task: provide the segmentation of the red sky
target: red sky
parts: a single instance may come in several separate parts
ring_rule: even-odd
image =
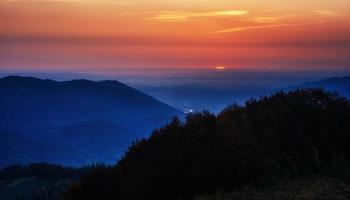
[[[334,69],[350,69],[350,0],[296,0],[292,1],[270,0],[215,0],[156,0],[152,1],[136,0],[0,0],[0,69],[96,69],[181,68],[214,68],[218,66],[235,69],[257,68],[262,69],[297,69],[301,70]]]

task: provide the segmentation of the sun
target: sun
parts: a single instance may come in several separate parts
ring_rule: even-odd
[[[225,70],[227,68],[225,66],[221,65],[217,66],[214,68],[217,70]]]

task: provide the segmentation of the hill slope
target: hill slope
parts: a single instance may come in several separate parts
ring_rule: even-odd
[[[306,200],[304,199],[313,200],[348,200],[350,197],[350,184],[341,180],[337,179],[329,178],[313,177],[307,178],[299,179],[288,182],[283,183],[283,182],[277,184],[273,186],[266,187],[261,189],[247,188],[229,193],[225,193],[224,191],[220,191],[215,194],[211,196],[205,195],[194,198],[194,200],[254,200]]]
[[[0,112],[2,116],[0,120],[0,131],[10,131],[28,138],[27,143],[32,140],[61,148],[63,152],[74,152],[81,160],[75,164],[87,164],[92,161],[114,162],[128,144],[136,138],[145,136],[154,128],[166,122],[174,115],[181,115],[181,112],[145,94],[116,81],[104,81],[96,82],[85,80],[77,80],[60,82],[27,77],[10,76],[0,79]],[[19,139],[16,149],[20,152],[23,140]],[[66,164],[66,156],[62,154],[61,163]],[[105,149],[103,156],[99,153]],[[35,158],[35,162],[42,161]],[[74,160],[67,163],[73,164]],[[12,142],[16,144],[13,137]]]
[[[136,122],[139,127],[148,128],[153,127],[161,121],[168,120],[169,116],[179,114],[179,111],[145,94],[116,81],[108,81],[94,82],[86,80],[79,80],[60,82],[49,80],[43,80],[34,78],[10,76],[0,79],[0,90],[1,94],[0,101],[0,111],[5,117],[0,122],[0,128],[34,128],[42,126],[60,126],[81,121],[107,121],[131,128],[135,128]]]
[[[350,76],[347,76],[343,77],[335,77],[319,81],[315,82],[310,82],[302,84],[301,85],[288,87],[287,90],[292,90],[298,88],[322,88],[331,91],[335,91],[344,96],[348,98],[350,98]]]
[[[149,138],[137,142],[130,146],[124,157],[119,161],[115,168],[96,171],[82,178],[79,185],[71,188],[66,200],[89,199],[116,199],[127,200],[150,199],[156,200],[167,199],[186,199],[203,194],[214,194],[219,190],[232,190],[250,185],[263,186],[275,180],[286,180],[318,174],[324,176],[328,174],[349,180],[350,149],[348,143],[350,136],[350,101],[338,95],[319,89],[310,89],[276,93],[270,96],[246,102],[245,106],[230,105],[217,116],[206,112],[190,115],[184,123],[175,119],[169,124],[155,131]]]
[[[65,162],[69,163],[76,162],[81,163],[80,156],[67,149],[63,149],[51,144],[50,145],[46,143],[30,139],[22,135],[12,132],[0,131],[0,166],[5,166],[10,164],[21,163],[27,163],[40,161],[51,162],[59,162],[62,157],[64,158]]]

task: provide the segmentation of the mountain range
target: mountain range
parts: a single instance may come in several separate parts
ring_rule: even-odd
[[[185,117],[182,112],[143,93],[117,81],[102,81],[96,82],[87,80],[57,81],[40,79],[29,77],[10,76],[0,79],[0,111],[1,115],[0,122],[0,167],[15,164],[26,164],[36,162],[47,162],[75,166],[98,162],[115,163],[129,145],[138,138],[147,137],[152,130],[166,123],[174,116]],[[308,88],[315,87],[336,91],[343,96],[350,97],[350,76],[348,77],[334,78],[288,87],[282,90],[291,90],[299,88]]]
[[[296,86],[289,87],[288,89],[301,88],[312,88],[310,87],[322,88],[330,91],[334,91],[345,97],[350,98],[350,76],[347,76],[343,77],[335,77],[319,81],[315,82],[310,82],[306,83]]]
[[[85,80],[61,81],[45,80],[29,77],[8,76],[0,80],[0,112],[2,116],[0,122],[0,138],[5,139],[0,141],[2,159],[0,166],[18,163],[37,162],[42,161],[70,165],[80,165],[100,161],[108,163],[115,162],[129,144],[137,138],[145,137],[155,128],[169,121],[172,116],[182,116],[182,112],[143,93],[116,81],[104,81],[96,82]]]

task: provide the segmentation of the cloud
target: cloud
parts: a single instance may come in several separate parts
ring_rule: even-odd
[[[260,17],[256,17],[253,19],[255,22],[262,23],[270,23],[275,22],[280,20],[280,17],[264,16],[258,16]]]
[[[323,21],[314,21],[316,22],[300,23],[287,23],[275,24],[265,25],[249,26],[237,27],[226,29],[210,32],[214,34],[227,33],[243,31],[261,29],[268,29],[285,27],[300,26],[312,25],[317,24],[321,24],[326,22]]]
[[[314,10],[313,12],[316,14],[323,16],[334,16],[338,14],[334,11],[328,10]]]
[[[350,38],[328,37],[321,39],[306,38],[302,39],[291,39],[285,40],[278,39],[271,41],[272,40],[244,41],[230,41],[200,40],[187,39],[183,38],[166,36],[167,37],[135,36],[128,35],[112,36],[78,36],[80,37],[63,35],[50,36],[38,35],[18,35],[8,34],[10,35],[0,34],[0,48],[5,49],[10,46],[14,47],[33,46],[72,46],[88,48],[95,47],[105,47],[109,46],[120,47],[168,47],[173,47],[177,48],[180,47],[221,48],[255,47],[263,48],[267,47],[286,48],[317,48],[319,49],[324,48],[345,49],[350,50]]]
[[[124,5],[128,4],[128,3],[124,1],[112,0],[3,0],[3,2],[10,2],[8,3],[15,2],[41,2],[45,3],[52,2],[71,2],[88,3],[106,3],[115,4]]]
[[[147,19],[172,22],[186,21],[194,18],[207,17],[222,17],[227,16],[225,17],[234,16],[241,16],[249,14],[249,11],[245,10],[220,10],[222,11],[202,12],[195,12],[175,11],[164,11],[152,17],[150,17]]]

